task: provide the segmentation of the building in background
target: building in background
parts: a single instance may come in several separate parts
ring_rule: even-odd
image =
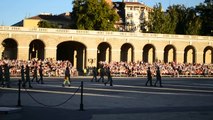
[[[112,0],[106,0],[106,2],[110,4],[115,11],[119,14],[120,18],[120,20],[116,22],[115,27],[119,30],[117,31],[134,32],[148,31],[147,27],[144,23],[148,22],[149,18],[148,17],[149,12],[153,11],[151,10],[153,9],[149,7],[144,4],[145,3],[138,2],[138,0],[124,0],[121,2],[112,2]],[[54,28],[71,28],[71,12],[67,12],[59,15],[54,15],[50,13],[42,13],[38,15],[32,17],[26,18],[19,22],[11,26],[20,26],[30,28],[37,28],[39,27],[39,23],[43,21],[48,22],[48,24],[50,24],[54,25]]]
[[[63,13],[59,15],[54,15],[50,13],[41,13],[38,15],[32,17],[26,18],[19,22],[11,26],[18,26],[30,28],[38,28],[39,26],[39,22],[44,21],[48,22],[49,24],[53,24],[56,26],[54,27],[61,28],[70,28],[71,24],[71,13],[69,12],[65,12],[67,13]]]
[[[147,28],[145,24],[144,23],[148,22],[149,18],[148,17],[149,12],[153,11],[152,10],[152,8],[145,5],[144,3],[138,2],[138,0],[124,0],[121,2],[113,2],[114,7],[117,12],[118,13],[120,17],[120,21],[118,21],[116,27],[119,28],[119,31],[139,32],[143,30],[147,31]]]

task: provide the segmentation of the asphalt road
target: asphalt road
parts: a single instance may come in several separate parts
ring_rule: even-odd
[[[71,87],[62,87],[63,78],[44,78],[45,84],[38,84],[35,82],[32,83],[33,89],[22,89],[21,96],[21,111],[7,114],[0,114],[0,120],[44,120],[48,119],[55,120],[109,120],[162,120],[213,120],[213,78],[162,78],[163,87],[157,87],[145,86],[146,78],[113,78],[113,86],[104,86],[104,83],[90,82],[91,77],[77,77],[72,79]],[[18,99],[17,83],[18,78],[12,78],[12,88],[4,88],[0,87],[0,107],[16,107]],[[80,107],[81,99],[80,89],[81,81],[84,83],[83,106],[84,111],[79,111]]]

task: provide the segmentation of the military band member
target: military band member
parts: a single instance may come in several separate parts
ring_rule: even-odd
[[[147,80],[145,85],[147,86],[148,82],[150,83],[150,86],[154,86],[152,84],[152,73],[150,69],[150,67],[148,67],[147,72]]]

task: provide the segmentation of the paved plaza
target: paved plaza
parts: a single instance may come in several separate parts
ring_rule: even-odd
[[[12,88],[0,88],[0,120],[77,120],[213,120],[213,78],[172,78],[168,77],[162,79],[163,87],[157,87],[145,86],[146,78],[113,78],[113,86],[104,86],[104,83],[90,82],[91,77],[77,77],[72,79],[71,87],[62,87],[63,78],[44,78],[45,84],[38,84],[35,82],[32,83],[33,89],[22,89],[21,94],[21,103],[22,107],[16,107],[18,103],[18,91],[17,80],[20,78],[12,78]],[[84,84],[83,106],[84,110],[80,112],[81,94],[80,86],[82,80]],[[18,110],[6,113],[1,112],[1,110],[6,111],[5,108],[18,108]],[[155,79],[153,81],[154,84]]]

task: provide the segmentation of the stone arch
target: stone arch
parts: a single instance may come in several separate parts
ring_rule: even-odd
[[[29,46],[29,59],[37,58],[38,59],[44,60],[45,56],[44,52],[45,54],[45,44],[43,43],[44,42],[38,39],[35,40],[31,41],[30,45]]]
[[[184,63],[196,63],[196,50],[194,46],[190,45],[188,45],[184,50]]]
[[[172,45],[167,45],[164,49],[164,63],[166,63],[176,61],[176,48]]]
[[[122,45],[121,48],[121,54],[120,61],[127,62],[133,62],[134,60],[134,49],[132,45],[133,44],[127,43],[126,43]]]
[[[86,66],[86,47],[83,43],[75,41],[64,41],[66,42],[59,43],[57,46],[57,60],[68,60],[72,63],[73,67],[77,69],[80,73],[80,75],[82,71],[83,73],[83,70]]]
[[[203,63],[211,63],[212,65],[213,61],[213,47],[209,46],[208,46],[204,49],[203,54]]]
[[[18,45],[16,41],[13,39],[10,38],[6,39],[1,43],[4,48],[2,52],[2,59],[8,59],[12,60],[13,59],[17,59],[18,51]]]
[[[97,50],[97,66],[100,61],[105,61],[109,63],[110,61],[111,63],[111,48],[110,44],[106,42],[103,42],[99,44]]]
[[[151,63],[155,62],[156,58],[156,54],[155,53],[156,49],[155,49],[154,45],[150,44],[146,44],[143,48],[143,61],[146,62]]]

